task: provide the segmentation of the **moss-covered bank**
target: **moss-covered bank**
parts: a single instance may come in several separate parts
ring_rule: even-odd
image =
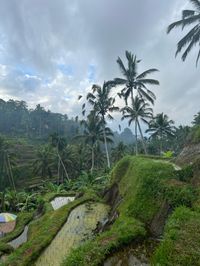
[[[120,198],[117,209],[118,216],[112,225],[109,229],[100,234],[93,240],[87,242],[77,249],[76,249],[67,257],[63,263],[65,266],[89,265],[93,266],[98,265],[103,262],[107,255],[115,249],[134,240],[138,241],[144,238],[148,235],[148,230],[156,216],[162,208],[163,202],[167,201],[169,206],[177,206],[181,204],[191,205],[193,200],[193,191],[191,187],[185,183],[175,180],[176,177],[173,165],[165,162],[158,162],[151,159],[128,156],[122,159],[113,170],[111,176],[111,188],[114,184],[118,186],[119,193],[118,197]]]
[[[193,265],[197,266],[200,265],[200,213],[193,211],[190,209],[183,206],[176,208],[173,214],[168,221],[166,226],[164,235],[164,239],[161,243],[154,256],[152,263],[154,265],[159,265],[166,266],[177,265],[186,266]]]
[[[0,264],[0,265],[19,266],[28,266],[33,265],[34,262],[45,248],[49,245],[60,229],[66,221],[72,209],[81,204],[85,202],[94,200],[94,196],[89,195],[85,195],[85,196],[72,202],[65,206],[55,211],[50,210],[46,213],[40,218],[32,222],[29,227],[28,237],[28,241],[21,246],[8,256],[5,262]]]

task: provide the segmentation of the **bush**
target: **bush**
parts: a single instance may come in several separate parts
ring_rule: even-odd
[[[193,177],[194,172],[193,165],[189,165],[185,167],[180,170],[175,171],[175,173],[174,173],[176,178],[181,181],[185,182],[189,182]]]

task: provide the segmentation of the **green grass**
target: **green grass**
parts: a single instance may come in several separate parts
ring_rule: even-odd
[[[29,227],[28,240],[27,242],[17,249],[11,254],[8,257],[6,261],[3,265],[16,266],[28,266],[33,264],[33,263],[38,257],[45,247],[49,245],[55,236],[62,226],[66,221],[69,214],[71,210],[80,204],[90,200],[94,200],[94,198],[89,195],[85,195],[85,196],[72,202],[65,206],[55,211],[49,211],[40,218],[32,222]]]
[[[92,266],[96,266],[102,263],[105,259],[107,255],[117,248],[129,243],[134,240],[140,241],[146,237],[147,233],[144,226],[151,221],[159,209],[164,199],[163,190],[163,185],[162,181],[167,180],[173,177],[174,170],[172,165],[162,162],[157,163],[151,159],[127,156],[117,163],[111,174],[111,184],[118,183],[120,195],[123,198],[118,208],[119,215],[110,229],[97,236],[96,238],[85,243],[78,248],[72,251],[70,255],[63,261],[63,266],[75,266],[80,265],[84,266],[88,265]]]
[[[200,265],[200,213],[195,212],[185,207],[178,207],[168,221],[165,230],[164,239],[161,244],[158,248],[152,261],[153,265],[159,265],[166,266],[177,265],[186,266],[193,265],[197,266]]]

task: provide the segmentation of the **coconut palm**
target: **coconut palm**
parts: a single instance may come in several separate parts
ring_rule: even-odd
[[[65,148],[67,144],[67,142],[65,138],[64,137],[60,137],[59,134],[55,133],[50,136],[51,138],[51,145],[56,148],[57,155],[58,161],[57,167],[58,177],[58,184],[60,183],[60,179],[63,179],[63,177],[61,177],[61,173],[63,169],[65,173],[65,175],[69,182],[69,175],[64,163],[63,162],[62,157],[61,159],[61,154]]]
[[[92,88],[92,93],[88,93],[87,98],[88,102],[92,105],[96,114],[100,116],[102,121],[103,134],[104,140],[105,149],[106,153],[107,163],[108,168],[110,168],[110,160],[107,143],[106,132],[106,118],[113,120],[113,116],[111,114],[112,112],[120,110],[119,109],[119,108],[113,105],[115,104],[115,98],[114,98],[110,96],[112,88],[115,84],[111,81],[107,81],[109,82],[104,82],[102,87],[98,85],[94,84]]]
[[[92,111],[91,111],[89,115],[87,116],[87,120],[83,120],[82,119],[81,124],[83,127],[83,134],[81,135],[79,135],[75,138],[83,138],[86,144],[89,144],[91,148],[91,172],[93,172],[95,163],[95,149],[99,144],[100,143],[105,141],[105,135],[106,137],[106,143],[108,142],[112,142],[112,140],[111,138],[113,134],[109,128],[104,126],[106,125],[105,124],[103,120],[98,116],[97,116],[96,112]]]
[[[60,170],[60,176],[62,184],[64,181],[65,176],[68,180],[73,176],[76,169],[75,162],[76,164],[77,158],[77,157],[74,150],[72,145],[66,145],[60,153],[60,158],[57,159],[62,161],[61,162],[62,166]],[[67,168],[67,173],[66,171]]]
[[[132,105],[131,107],[127,106],[121,109],[122,115],[122,120],[127,119],[129,119],[129,123],[128,121],[129,127],[134,121],[135,125],[135,130],[136,150],[136,156],[138,153],[138,135],[137,133],[139,128],[140,135],[142,140],[143,147],[146,154],[147,153],[144,139],[140,124],[140,119],[143,123],[148,124],[148,119],[151,119],[153,111],[152,108],[150,108],[148,103],[143,100],[145,99],[143,99],[138,96],[136,96],[136,97],[132,99]]]
[[[37,174],[43,178],[49,177],[50,179],[52,176],[52,168],[54,160],[53,152],[51,147],[49,145],[45,145],[39,149],[37,153],[37,157],[34,162],[33,164],[34,170],[34,174]]]
[[[132,101],[133,101],[134,95],[134,90],[136,90],[139,94],[139,95],[143,97],[152,103],[153,103],[156,98],[155,94],[147,88],[147,85],[159,85],[159,82],[156,80],[147,78],[148,75],[158,71],[157,69],[153,68],[154,69],[149,69],[140,74],[138,74],[138,65],[141,61],[137,59],[136,55],[134,55],[130,52],[126,51],[125,53],[127,61],[127,68],[124,64],[120,57],[118,57],[117,62],[124,78],[115,78],[114,81],[116,85],[120,85],[125,86],[119,95],[120,97],[123,96],[127,106],[127,102],[130,95]]]
[[[194,9],[195,10],[183,10],[182,13],[182,19],[179,20],[173,23],[168,26],[167,33],[168,33],[173,29],[176,27],[181,27],[183,31],[183,29],[187,26],[189,26],[193,25],[192,27],[186,35],[178,42],[177,47],[176,55],[181,52],[184,48],[186,48],[182,55],[182,59],[184,62],[188,54],[191,50],[193,48],[197,45],[199,50],[197,56],[196,63],[197,65],[200,55],[200,1],[198,0],[189,0],[189,2],[193,5]]]
[[[149,129],[148,129],[145,131],[151,134],[151,137],[154,137],[158,139],[160,143],[160,154],[162,154],[163,148],[163,141],[164,137],[174,137],[175,135],[175,131],[176,129],[174,125],[174,121],[173,120],[169,120],[168,116],[166,114],[160,113],[161,114],[157,114],[149,123]]]

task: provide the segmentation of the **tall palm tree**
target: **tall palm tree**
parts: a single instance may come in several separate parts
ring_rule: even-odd
[[[68,177],[67,178],[69,182],[70,176],[71,173],[71,176],[74,175],[75,169],[76,168],[75,164],[77,159],[76,156],[75,151],[73,149],[72,145],[66,145],[62,151],[60,153],[60,158],[59,156],[58,160],[61,160],[62,168],[60,170],[60,175],[62,184],[64,181],[64,177]],[[66,171],[67,168],[67,173]]]
[[[58,160],[57,170],[58,174],[58,183],[60,183],[60,179],[62,179],[61,177],[61,173],[60,173],[62,170],[63,169],[68,180],[68,181],[70,180],[69,177],[67,170],[64,163],[63,162],[62,157],[61,159],[61,154],[65,148],[67,144],[67,142],[65,138],[64,137],[60,137],[59,134],[55,133],[50,136],[51,138],[51,145],[56,148]]]
[[[92,93],[88,93],[87,98],[88,102],[92,105],[96,114],[100,116],[102,121],[103,132],[105,149],[106,153],[107,163],[108,168],[110,168],[110,159],[108,149],[106,134],[106,118],[113,120],[113,116],[111,114],[112,112],[120,110],[119,109],[119,107],[114,106],[115,102],[115,98],[114,98],[110,96],[113,85],[114,87],[114,82],[110,81],[106,82],[104,82],[102,87],[98,85],[94,84],[92,88]]]
[[[147,153],[144,139],[140,124],[140,120],[146,124],[148,124],[148,122],[147,120],[152,118],[152,114],[153,112],[152,108],[150,108],[148,103],[144,101],[145,100],[138,96],[136,96],[136,97],[132,99],[132,105],[131,107],[127,106],[121,109],[122,115],[122,120],[127,119],[129,119],[129,127],[134,121],[135,125],[135,129],[136,147],[136,156],[138,153],[138,143],[137,130],[139,129],[140,134],[142,141],[143,147],[146,155],[146,153]]]
[[[79,135],[75,138],[83,138],[85,141],[85,143],[90,145],[91,149],[91,172],[93,172],[95,164],[95,150],[99,144],[100,143],[105,141],[105,139],[104,134],[106,137],[106,142],[112,142],[112,140],[111,138],[113,134],[111,130],[107,127],[105,127],[105,124],[101,118],[93,111],[92,110],[88,116],[87,115],[87,120],[83,120],[82,119],[81,124],[83,127],[83,134],[81,135]]]
[[[197,55],[196,64],[197,65],[200,55],[200,1],[198,0],[189,0],[193,6],[195,10],[183,10],[182,13],[182,19],[179,20],[173,23],[168,26],[167,33],[171,32],[170,31],[176,27],[181,27],[183,31],[183,29],[187,26],[193,25],[192,27],[186,35],[178,42],[177,47],[176,55],[179,53],[186,47],[186,48],[182,55],[182,59],[184,62],[188,54],[191,50],[193,48],[197,45],[199,50]]]
[[[34,173],[39,175],[43,178],[49,177],[50,179],[52,176],[52,168],[54,160],[53,156],[52,149],[49,145],[45,145],[39,149],[37,153],[37,157],[34,162],[33,165],[34,169]]]
[[[127,68],[124,64],[120,57],[118,57],[117,62],[124,78],[115,78],[114,80],[117,85],[120,85],[125,86],[122,90],[119,96],[123,96],[127,106],[127,102],[130,95],[132,101],[133,101],[134,95],[134,90],[136,90],[139,94],[139,95],[143,97],[152,103],[153,103],[156,98],[155,94],[147,88],[147,85],[159,85],[159,82],[156,80],[147,78],[148,75],[158,71],[157,69],[153,68],[154,69],[149,69],[140,74],[136,73],[138,72],[138,65],[141,61],[137,59],[136,55],[134,55],[130,52],[126,51],[125,53],[127,61]]]
[[[147,133],[148,131],[151,135],[151,137],[153,137],[158,138],[158,139],[160,143],[160,154],[162,154],[163,148],[163,138],[166,137],[170,136],[173,137],[175,136],[175,131],[176,129],[174,125],[174,121],[173,120],[169,120],[168,116],[166,114],[160,113],[161,114],[157,114],[149,123],[149,129],[146,130]]]

